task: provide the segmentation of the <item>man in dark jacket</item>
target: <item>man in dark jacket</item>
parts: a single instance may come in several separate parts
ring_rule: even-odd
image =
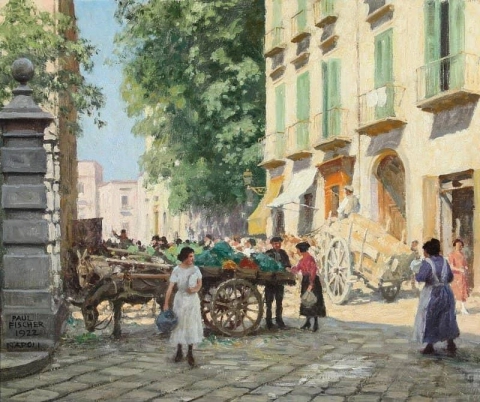
[[[268,329],[273,328],[272,315],[272,307],[273,301],[275,298],[276,306],[276,315],[275,319],[277,326],[281,329],[285,329],[286,326],[282,318],[283,306],[282,306],[284,294],[284,285],[272,283],[265,285],[266,313],[266,324]],[[278,262],[285,268],[291,268],[291,264],[288,256],[285,250],[281,249],[282,242],[282,238],[277,236],[272,238],[270,242],[272,246],[272,249],[266,251],[266,254]]]

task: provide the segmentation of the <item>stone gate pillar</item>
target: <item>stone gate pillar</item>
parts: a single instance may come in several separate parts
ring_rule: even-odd
[[[6,250],[3,261],[2,305],[1,326],[2,334],[1,349],[9,351],[25,351],[50,350],[57,344],[63,329],[68,310],[62,297],[60,278],[60,254],[55,252],[60,235],[58,223],[54,222],[50,210],[55,202],[52,188],[48,191],[44,181],[47,170],[47,157],[44,145],[44,131],[53,120],[53,116],[38,107],[31,96],[33,91],[26,84],[33,76],[34,71],[32,63],[27,59],[18,59],[12,66],[12,76],[21,84],[13,91],[13,100],[0,111],[0,125],[2,132],[3,146],[1,150],[1,163],[3,178],[1,205],[4,211],[3,232],[3,245]]]

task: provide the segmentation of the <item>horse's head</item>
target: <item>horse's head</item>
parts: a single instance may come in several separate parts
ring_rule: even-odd
[[[77,251],[78,263],[77,272],[80,286],[83,288],[98,281],[99,277],[95,272],[95,268],[93,264],[90,256],[86,248],[83,253],[83,254]]]
[[[86,328],[89,332],[93,332],[102,322],[98,323],[99,313],[97,308],[100,303],[106,300],[114,300],[119,291],[117,283],[110,277],[104,277],[87,293],[85,300],[82,304],[81,308]]]
[[[90,332],[93,332],[96,328],[98,320],[99,314],[98,310],[96,305],[91,303],[85,302],[83,306],[82,307],[82,313],[84,320],[85,324],[85,328]]]

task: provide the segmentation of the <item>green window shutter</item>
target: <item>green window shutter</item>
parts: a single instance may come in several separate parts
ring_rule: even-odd
[[[297,128],[296,132],[297,138],[297,145],[301,147],[308,147],[308,132],[309,128],[310,106],[310,83],[309,72],[307,71],[297,77]]]
[[[374,81],[375,89],[386,87],[386,102],[383,104],[377,104],[375,107],[375,115],[378,120],[387,117],[394,116],[394,88],[391,84],[393,83],[393,29],[389,29],[375,37],[375,64]]]
[[[321,3],[321,9],[322,15],[327,16],[334,15],[334,0],[322,0]]]
[[[282,0],[273,0],[273,28],[282,26]]]
[[[391,83],[393,80],[393,29],[391,28],[375,37],[375,71],[374,80],[375,88],[379,88]]]
[[[322,134],[323,138],[328,138],[329,134],[328,127],[328,121],[329,93],[328,66],[327,62],[322,62],[322,95],[323,99],[322,104]]]
[[[281,84],[275,88],[275,115],[276,123],[275,127],[277,132],[284,132],[285,128],[285,84]]]
[[[464,0],[449,0],[449,48],[451,57],[450,62],[450,88],[454,89],[458,89],[462,87],[464,83],[465,55],[463,55],[465,42],[465,19]]]
[[[285,128],[285,112],[286,108],[285,97],[285,84],[281,84],[275,88],[275,127],[276,131],[275,136],[275,156],[279,158],[283,158],[285,151],[285,138],[284,134]]]
[[[425,82],[426,90],[425,97],[428,98],[439,93],[440,87],[440,63],[436,61],[440,60],[440,0],[426,0],[424,4],[425,42]]]
[[[337,136],[340,134],[341,126],[341,65],[340,59],[332,59],[327,62],[322,63],[323,83],[323,137],[328,138],[333,136]]]
[[[307,21],[306,19],[307,17],[307,0],[297,0],[298,10],[299,13],[303,11],[302,13],[298,15],[297,25],[299,33],[305,30]]]

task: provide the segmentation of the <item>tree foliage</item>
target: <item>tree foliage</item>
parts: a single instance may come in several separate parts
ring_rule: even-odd
[[[264,21],[264,0],[118,0],[117,18],[124,28],[117,38],[118,56],[124,66],[123,96],[128,105],[128,115],[138,118],[134,130],[135,134],[154,138],[153,142],[143,159],[143,166],[152,182],[165,178],[171,178],[170,208],[174,211],[186,210],[190,207],[228,207],[239,203],[246,197],[241,175],[246,168],[252,169],[259,184],[264,180],[264,172],[256,166],[261,160],[259,139],[263,137],[265,121],[265,63],[263,53]]]
[[[4,104],[12,99],[12,91],[18,84],[12,79],[11,68],[14,61],[22,56],[31,60],[35,68],[35,75],[28,85],[34,90],[33,95],[36,102],[52,110],[56,106],[60,106],[59,114],[69,115],[72,107],[80,114],[94,116],[94,122],[100,127],[105,124],[100,118],[99,110],[103,107],[104,99],[99,87],[87,83],[79,71],[79,66],[88,73],[93,68],[91,57],[96,53],[96,49],[87,40],[79,39],[75,21],[70,17],[61,13],[52,14],[48,12],[40,12],[32,0],[10,0],[0,11],[0,102]],[[81,133],[77,122],[71,122],[70,129],[75,133]],[[65,102],[58,103],[59,98],[64,98]]]

